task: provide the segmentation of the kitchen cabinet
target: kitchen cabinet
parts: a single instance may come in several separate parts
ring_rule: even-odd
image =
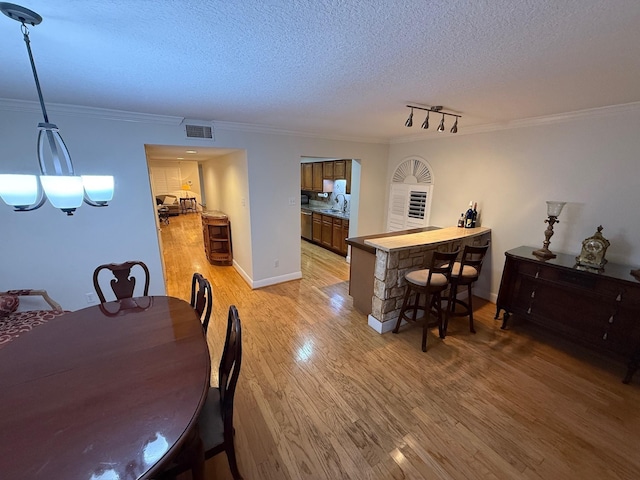
[[[351,182],[352,160],[348,159],[346,160],[326,161],[322,162],[302,163],[300,176],[301,180],[301,190],[306,191],[323,192],[323,180],[331,180],[346,179],[346,189],[345,193],[351,194]]]
[[[333,217],[326,215],[322,215],[322,223],[321,244],[331,250],[333,246],[332,242],[333,228]]]
[[[332,249],[338,253],[346,256],[347,252],[347,245],[345,241],[349,234],[349,220],[333,217],[332,222]]]
[[[322,215],[314,212],[312,215],[312,239],[314,243],[321,244],[322,242]]]
[[[312,183],[313,183],[312,187],[312,191],[319,192],[323,192],[323,162],[314,162],[312,164],[313,172],[312,176],[313,178]]]
[[[324,161],[323,163],[322,161],[323,167],[323,179],[328,180],[334,180],[334,162],[332,161]]]
[[[557,254],[556,258],[543,261],[533,255],[534,247],[519,247],[505,253],[505,263],[497,303],[496,320],[501,309],[505,311],[502,328],[506,328],[511,313],[542,326],[549,331],[581,344],[589,349],[609,354],[627,361],[627,372],[623,381],[628,384],[640,364],[640,329],[637,322],[640,317],[640,283],[629,273],[633,267],[608,262],[602,272],[591,272],[575,268],[575,255]]]
[[[345,239],[349,237],[349,220],[343,219],[342,222],[342,229],[340,245],[340,253],[346,256],[348,252],[348,246]]]
[[[345,241],[349,233],[349,220],[336,217],[329,215],[325,215],[317,212],[313,212],[312,217],[312,236],[311,240],[315,243],[336,253],[346,256],[347,252],[347,245]]]
[[[342,231],[342,220],[334,217],[332,220],[332,242],[331,246],[333,250],[341,252],[342,250],[341,242],[343,245],[344,240],[341,241]]]
[[[333,171],[334,179],[345,179],[346,177],[346,160],[335,160],[337,161],[333,161]]]
[[[301,163],[301,190],[306,191],[313,191],[313,163]]]

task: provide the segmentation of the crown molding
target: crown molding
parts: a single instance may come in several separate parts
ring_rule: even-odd
[[[88,117],[99,119],[146,123],[153,123],[167,125],[179,125],[183,122],[183,117],[130,112],[125,111],[82,106],[61,104],[54,104],[46,102],[47,111],[62,115]],[[0,98],[0,110],[41,114],[41,108],[38,102],[7,99]]]
[[[139,113],[117,110],[71,105],[47,103],[47,111],[62,115],[88,117],[100,119],[179,126],[189,120],[208,125],[214,125],[216,129],[241,132],[313,138],[353,142],[390,145],[436,139],[444,139],[453,136],[461,136],[513,129],[548,125],[588,118],[594,118],[619,114],[640,109],[640,102],[630,103],[589,109],[546,116],[542,116],[490,124],[461,127],[456,134],[423,131],[416,134],[394,137],[390,139],[378,137],[359,137],[312,133],[292,130],[288,130],[262,125],[209,120],[196,120],[175,116]],[[41,113],[39,102],[8,99],[0,98],[0,110],[33,113]]]
[[[318,134],[292,130],[287,130],[263,125],[218,121],[212,121],[216,128],[231,131],[238,131],[250,133],[257,133],[277,135],[286,135],[290,136],[314,138],[363,143],[388,144],[389,142],[387,138],[373,137],[363,137],[345,136],[326,134]]]
[[[388,139],[376,137],[355,137],[335,135],[320,134],[298,131],[281,129],[264,125],[197,119],[163,115],[139,113],[117,110],[71,105],[46,103],[47,111],[62,115],[78,116],[109,120],[162,124],[179,126],[189,122],[197,124],[212,125],[217,129],[250,133],[255,133],[326,139],[364,143],[388,144]],[[39,102],[8,99],[0,98],[0,110],[33,113],[41,113]]]
[[[468,135],[521,128],[549,125],[559,123],[574,121],[587,118],[595,118],[620,114],[635,111],[640,109],[640,102],[633,102],[631,103],[587,109],[578,111],[545,116],[533,117],[505,122],[465,127],[460,127],[458,133],[454,134],[444,134],[437,132],[428,132],[392,138],[388,144],[394,144],[407,143],[425,140],[440,139],[450,138],[454,136]]]

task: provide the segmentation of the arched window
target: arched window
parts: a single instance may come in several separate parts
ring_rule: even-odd
[[[387,220],[387,231],[395,231],[428,226],[430,213],[433,182],[431,170],[427,162],[418,157],[410,157],[402,162],[396,169],[393,175],[390,190]]]

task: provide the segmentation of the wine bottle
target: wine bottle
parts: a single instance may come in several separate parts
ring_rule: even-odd
[[[461,228],[465,227],[464,226],[465,221],[464,218],[464,213],[461,213],[460,218],[458,220],[457,226]]]
[[[467,228],[471,228],[472,224],[473,216],[473,201],[470,201],[469,206],[469,207],[466,212],[464,219],[464,227]]]
[[[476,227],[477,213],[477,202],[475,202],[473,208],[472,217],[471,228],[475,228]]]

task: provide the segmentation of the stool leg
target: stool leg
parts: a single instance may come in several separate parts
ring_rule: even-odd
[[[468,288],[468,300],[469,318],[470,332],[475,334],[476,332],[474,328],[473,317],[472,296],[472,285],[473,284],[469,283]]]
[[[442,314],[442,299],[441,292],[436,293],[438,294],[434,294],[436,308],[438,315],[438,325],[439,337],[444,340],[445,336],[445,326],[448,319],[448,305],[445,311],[445,315],[444,320]]]
[[[403,302],[397,321],[396,325],[392,332],[394,333],[398,333],[399,328],[401,324],[401,322],[405,314],[407,308],[407,304],[411,294],[411,288],[407,284],[405,295]]]
[[[427,351],[427,335],[429,315],[430,309],[428,301],[429,301],[429,298],[425,298],[425,316],[423,326],[422,339],[422,343],[421,345],[423,353]]]
[[[450,283],[448,300],[447,309],[445,318],[443,331],[444,335],[442,338],[445,338],[448,329],[449,317],[455,315],[455,309],[457,298],[457,283]]]

